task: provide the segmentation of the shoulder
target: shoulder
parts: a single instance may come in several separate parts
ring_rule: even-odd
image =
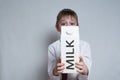
[[[80,41],[80,45],[83,47],[90,47],[90,45],[87,41],[81,40]]]
[[[56,40],[55,42],[51,43],[48,47],[48,49],[55,48],[59,46],[60,44],[60,40]]]

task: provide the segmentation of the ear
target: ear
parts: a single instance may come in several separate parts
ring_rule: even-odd
[[[79,26],[79,23],[77,23],[77,26]]]

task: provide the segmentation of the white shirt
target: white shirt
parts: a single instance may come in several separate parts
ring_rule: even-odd
[[[49,45],[48,50],[48,72],[49,80],[60,80],[61,79],[61,75],[57,76],[54,76],[53,74],[53,70],[56,65],[57,61],[57,58],[60,57],[61,53],[60,48],[60,40],[58,40]],[[83,57],[84,61],[88,68],[90,74],[90,69],[92,61],[91,57],[91,53],[90,46],[87,42],[80,40],[80,55]],[[68,80],[88,80],[88,78],[89,74],[88,76],[80,74],[81,73],[70,73],[72,74],[68,74]]]

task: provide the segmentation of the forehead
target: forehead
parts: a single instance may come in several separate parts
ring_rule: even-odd
[[[67,19],[71,20],[75,20],[77,19],[73,16],[67,15],[66,16],[62,16],[60,20],[60,21],[69,20]]]

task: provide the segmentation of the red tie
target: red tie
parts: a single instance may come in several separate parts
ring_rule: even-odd
[[[62,80],[67,80],[67,73],[63,73],[62,76]]]

